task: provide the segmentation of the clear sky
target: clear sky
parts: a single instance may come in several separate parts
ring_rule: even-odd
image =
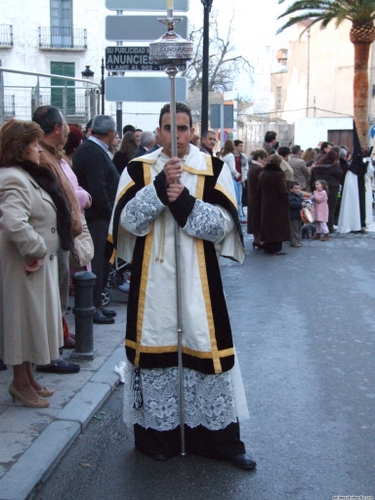
[[[269,46],[276,48],[287,47],[286,43],[288,30],[282,34],[276,37],[276,31],[283,24],[282,20],[277,20],[278,15],[285,11],[287,7],[291,2],[286,0],[282,5],[278,5],[278,0],[261,0],[257,1],[241,0],[213,0],[212,6],[212,10],[218,12],[219,29],[223,31],[223,37],[228,28],[229,22],[233,13],[233,42],[236,54],[240,54],[252,64],[261,64],[261,59],[259,62],[259,53],[264,47]],[[188,14],[191,23],[197,26],[203,24],[203,6],[200,0],[190,0],[190,8]],[[241,75],[237,83],[238,92],[242,97],[249,97],[248,86],[248,77]]]

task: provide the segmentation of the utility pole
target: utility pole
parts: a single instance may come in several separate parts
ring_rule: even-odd
[[[104,115],[105,113],[105,88],[104,69],[105,69],[104,62],[104,58],[102,58],[101,73],[101,114]]]
[[[202,73],[202,97],[201,120],[201,133],[205,132],[208,128],[208,108],[209,104],[208,99],[209,61],[209,13],[210,15],[213,0],[201,0],[204,8],[203,40],[203,50]]]

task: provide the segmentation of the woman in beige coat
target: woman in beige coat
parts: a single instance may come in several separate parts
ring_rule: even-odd
[[[44,135],[38,124],[17,120],[10,120],[0,129],[0,333],[0,356],[6,363],[13,365],[14,377],[8,391],[15,401],[16,397],[29,407],[48,407],[50,402],[43,398],[52,396],[53,391],[41,386],[35,379],[31,370],[31,363],[44,365],[59,357],[59,347],[63,345],[62,324],[58,282],[57,253],[60,246],[67,250],[71,250],[73,242],[71,227],[71,215],[55,176],[49,170],[39,166],[39,156],[41,149],[38,142]]]

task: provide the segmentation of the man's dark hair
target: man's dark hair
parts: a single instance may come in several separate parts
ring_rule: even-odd
[[[143,130],[138,128],[134,130],[136,131],[134,132],[143,132]]]
[[[193,124],[192,118],[191,111],[189,107],[183,103],[177,101],[176,106],[176,113],[183,113],[187,114],[189,118],[190,128],[192,128]],[[163,106],[160,112],[159,121],[159,127],[161,127],[162,119],[163,115],[169,113],[170,113],[170,104],[168,103]]]
[[[235,147],[238,147],[239,144],[243,144],[243,141],[239,140],[234,140],[234,143]]]
[[[301,151],[301,147],[299,145],[295,145],[293,146],[292,146],[291,150],[292,154],[296,154],[294,155],[298,154],[299,151]]]
[[[134,126],[129,124],[123,127],[123,134],[124,136],[126,132],[130,132],[129,131],[134,133],[136,130]]]
[[[267,131],[265,135],[265,137],[264,141],[267,143],[269,143],[276,139],[277,133],[273,131]]]
[[[60,111],[57,107],[48,105],[44,105],[36,109],[32,117],[32,121],[38,124],[46,135],[48,135],[52,133],[56,125],[63,125],[63,119],[62,115]]]
[[[333,144],[329,142],[325,142],[327,141],[323,142],[322,143],[320,147],[320,151],[323,152],[324,152],[325,148],[330,145],[331,146],[333,146]]]
[[[296,186],[300,186],[299,182],[295,181],[290,181],[289,184],[289,189],[291,189]]]
[[[208,134],[214,134],[216,137],[216,132],[215,132],[212,130],[208,130],[204,132],[203,132],[201,137],[203,138],[203,139],[207,137]]]
[[[87,123],[85,129],[87,133],[87,130],[92,128],[92,126],[93,118],[91,118]]]
[[[278,152],[278,154],[284,158],[288,155],[290,154],[290,150],[289,147],[283,146],[285,147],[279,147]]]

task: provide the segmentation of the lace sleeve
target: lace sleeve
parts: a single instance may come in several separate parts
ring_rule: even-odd
[[[190,236],[210,241],[214,243],[219,243],[232,229],[234,224],[232,219],[226,211],[220,207],[209,204],[199,200],[195,200],[194,208],[190,214],[185,225],[182,230]]]
[[[157,196],[153,183],[139,190],[133,199],[129,201],[122,212],[120,223],[125,230],[138,236],[144,236],[149,233],[151,224],[154,220],[165,208],[165,207]]]

